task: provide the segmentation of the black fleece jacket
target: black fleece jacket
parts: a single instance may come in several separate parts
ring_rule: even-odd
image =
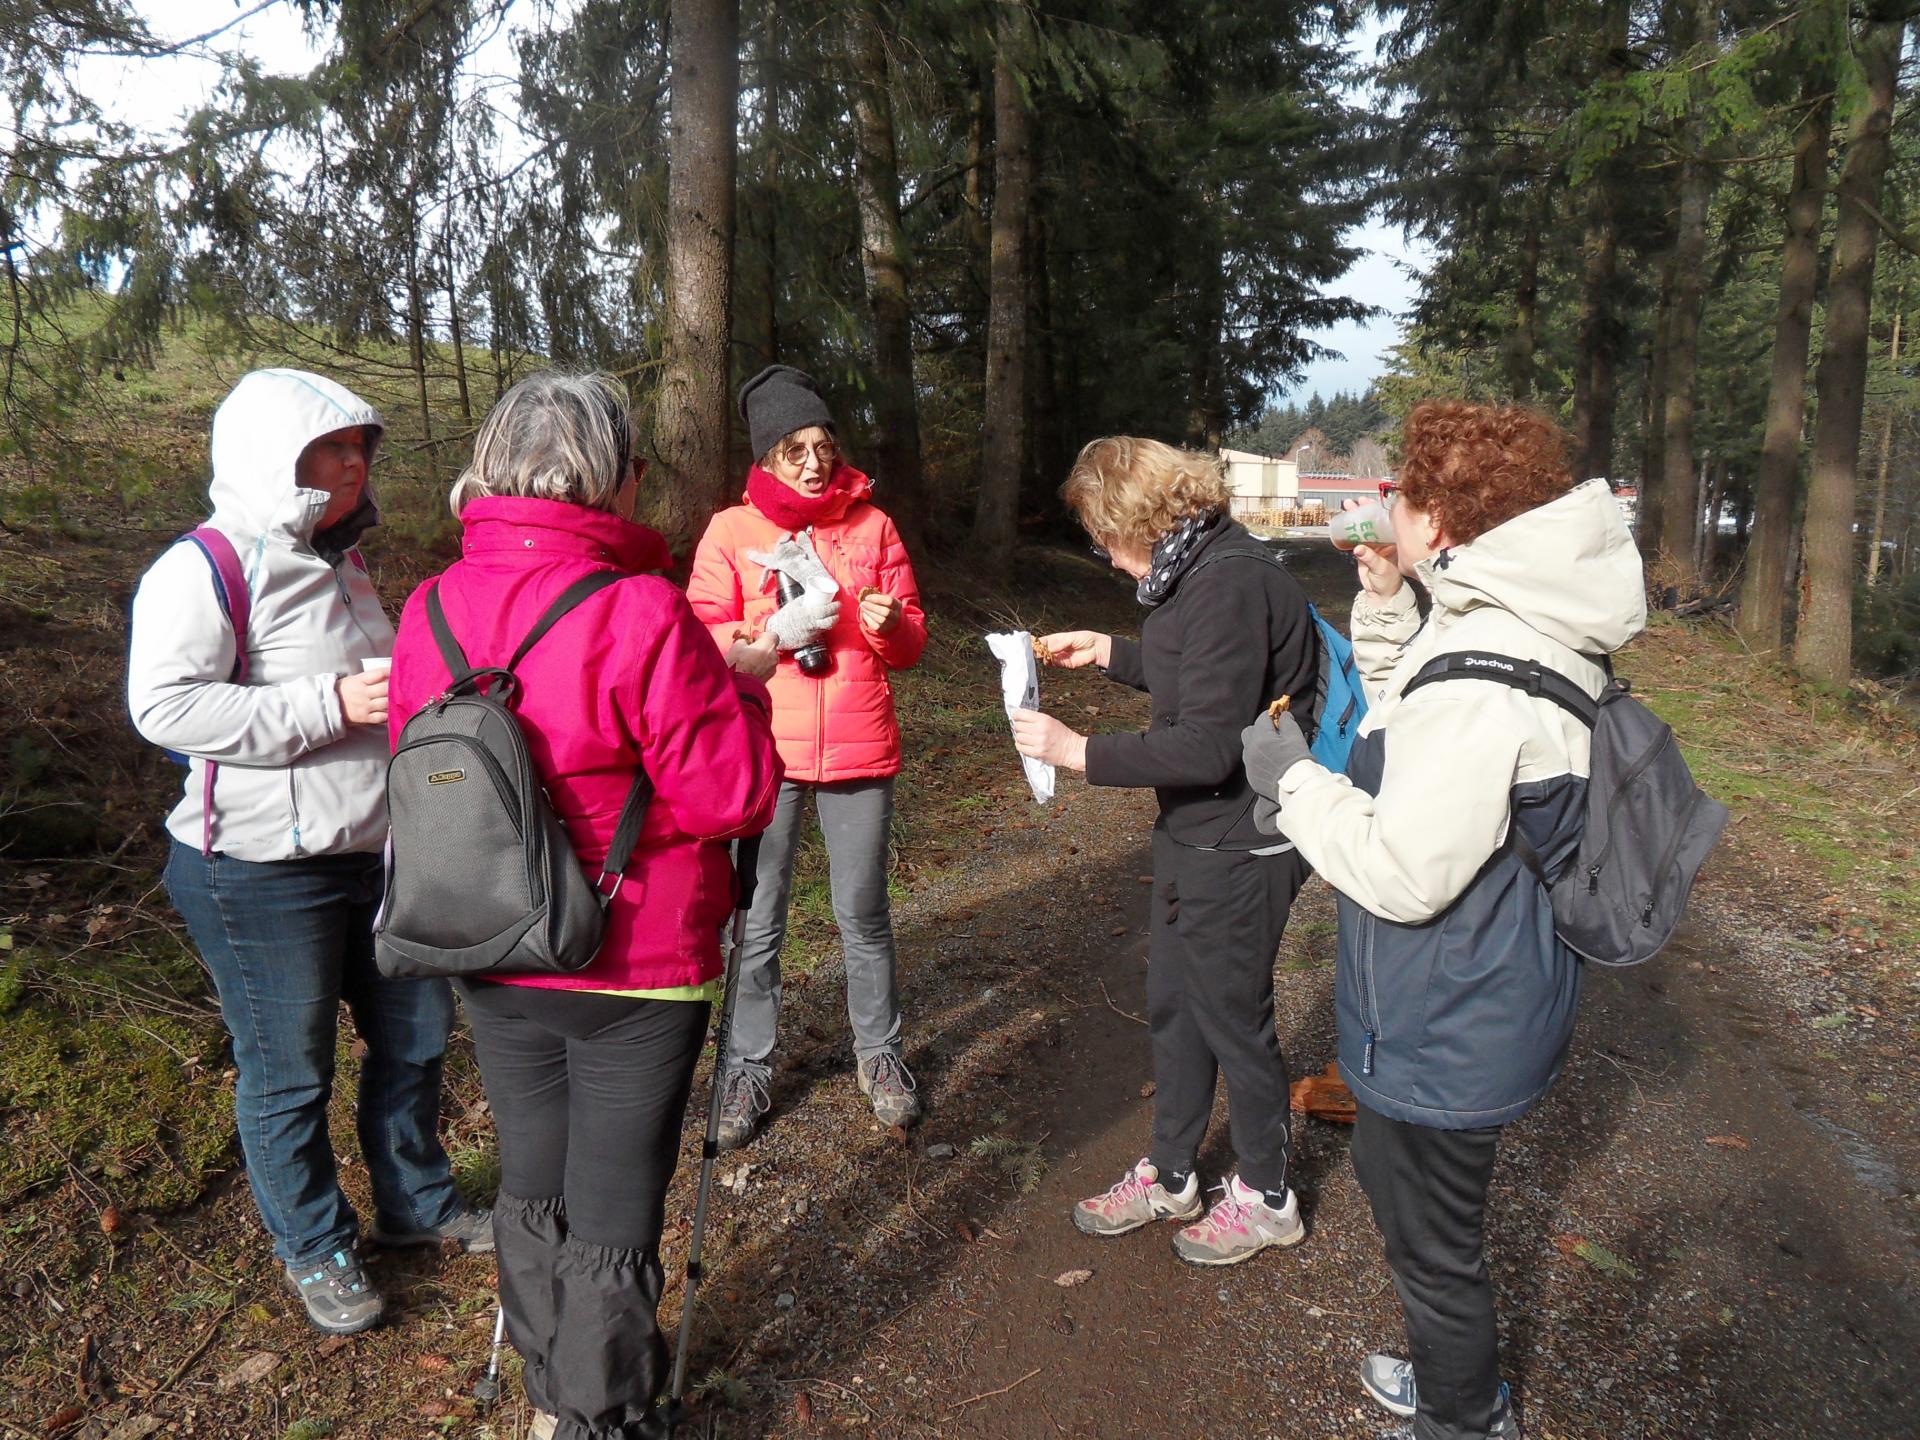
[[[1147,615],[1138,643],[1115,635],[1107,676],[1153,696],[1151,725],[1145,733],[1093,735],[1087,745],[1086,774],[1089,784],[1155,788],[1168,835],[1182,845],[1233,850],[1262,849],[1278,842],[1252,823],[1254,795],[1241,766],[1240,731],[1273,700],[1288,693],[1304,706],[1312,701],[1319,653],[1304,594],[1292,576],[1271,561],[1268,549],[1236,522],[1228,521],[1194,547],[1167,598]]]

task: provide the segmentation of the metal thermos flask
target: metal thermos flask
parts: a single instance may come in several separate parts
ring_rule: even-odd
[[[816,640],[792,652],[795,661],[803,673],[813,677],[823,674],[831,668],[832,658],[827,648]],[[782,571],[776,573],[776,589],[781,609],[801,597],[804,592],[801,583]]]

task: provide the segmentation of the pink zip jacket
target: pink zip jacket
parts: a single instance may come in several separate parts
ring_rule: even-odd
[[[541,639],[521,664],[515,709],[535,764],[588,872],[598,874],[636,766],[643,762],[657,789],[632,861],[610,908],[607,936],[593,964],[572,975],[514,977],[505,983],[560,989],[661,989],[702,983],[721,971],[719,936],[735,898],[726,839],[763,830],[773,817],[781,771],[772,740],[769,697],[760,681],[731,672],[680,592],[664,579],[638,574],[585,600]],[[546,607],[572,582],[597,569],[665,570],[670,556],[661,535],[612,514],[564,502],[514,497],[481,497],[464,506],[463,558],[409,597],[399,626],[390,685],[390,741],[396,747],[405,722],[443,690],[451,679],[426,621],[425,592],[437,583],[450,627],[474,666],[503,665]]]

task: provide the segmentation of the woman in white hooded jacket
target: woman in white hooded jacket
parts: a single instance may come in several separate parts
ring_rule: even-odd
[[[459,1200],[437,1132],[442,1064],[453,1004],[443,980],[384,980],[374,967],[371,930],[383,889],[386,672],[394,634],[354,545],[379,519],[366,476],[383,424],[376,410],[320,375],[278,368],[246,374],[215,412],[209,524],[162,554],[142,578],[133,603],[127,696],[136,729],[189,764],[182,797],[169,816],[168,889],[213,977],[236,1058],[236,1121],[251,1188],[289,1282],[316,1328],[345,1334],[378,1324],[384,1307],[358,1256],[359,1221],[339,1185],[327,1125],[339,1002],[345,999],[364,1042],[357,1125],[373,1188],[376,1244],[492,1247],[487,1218]]]
[[[1384,1239],[1404,1315],[1411,1361],[1375,1354],[1363,1366],[1363,1385],[1381,1405],[1410,1420],[1413,1440],[1518,1440],[1520,1427],[1498,1372],[1493,1294],[1484,1251],[1485,1205],[1500,1131],[1543,1098],[1563,1067],[1575,1022],[1584,962],[1556,936],[1551,900],[1525,855],[1555,875],[1582,835],[1591,733],[1548,697],[1468,674],[1448,683],[1412,683],[1435,658],[1467,651],[1534,662],[1596,696],[1605,682],[1604,660],[1645,626],[1642,562],[1605,481],[1573,484],[1563,435],[1546,418],[1523,408],[1429,401],[1407,416],[1392,521],[1397,546],[1356,550],[1361,586],[1350,621],[1370,705],[1342,775],[1314,762],[1291,716],[1258,719],[1243,733],[1243,762],[1256,791],[1278,804],[1278,828],[1339,894],[1340,924],[1336,993],[1340,1069],[1359,1105],[1351,1158]],[[1408,578],[1416,575],[1433,602],[1423,619]]]

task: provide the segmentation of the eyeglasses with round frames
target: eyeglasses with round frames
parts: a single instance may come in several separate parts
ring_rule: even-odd
[[[781,460],[788,465],[797,468],[803,467],[810,452],[822,467],[830,467],[836,463],[839,457],[837,446],[832,440],[817,442],[811,448],[800,442],[793,442],[782,446],[778,453]]]

